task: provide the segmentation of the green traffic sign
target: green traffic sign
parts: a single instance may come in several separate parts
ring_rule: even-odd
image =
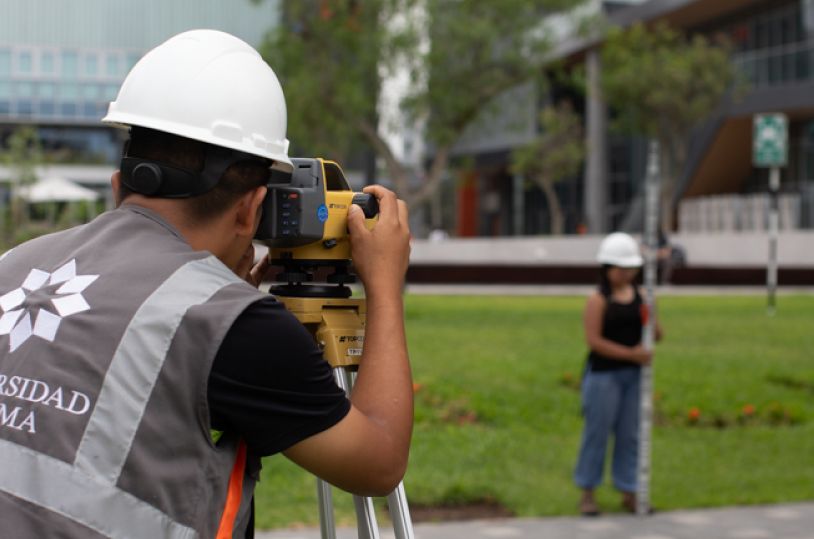
[[[788,120],[785,114],[759,114],[754,116],[753,124],[754,128],[753,149],[753,166],[758,167],[786,167],[788,159]]]

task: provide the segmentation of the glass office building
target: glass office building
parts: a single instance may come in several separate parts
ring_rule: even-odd
[[[118,0],[5,0],[0,21],[0,140],[5,139],[19,124],[35,124],[46,148],[59,158],[71,161],[115,162],[120,150],[120,134],[100,123],[128,72],[145,53],[177,33],[196,28],[213,28],[231,33],[258,47],[266,32],[278,23],[278,0],[266,0],[257,6],[248,0],[172,0],[144,0],[137,2]]]

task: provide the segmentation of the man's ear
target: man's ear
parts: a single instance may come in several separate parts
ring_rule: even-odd
[[[262,204],[267,192],[266,186],[261,186],[248,192],[242,196],[238,202],[236,216],[236,232],[238,236],[249,237],[253,237],[259,224],[260,219],[262,215],[261,210]]]

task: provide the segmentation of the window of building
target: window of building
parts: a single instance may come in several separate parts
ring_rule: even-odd
[[[51,117],[55,115],[56,107],[55,103],[51,101],[41,101],[39,104],[39,115],[46,117]]]
[[[43,52],[40,58],[40,72],[46,74],[50,74],[54,73],[55,69],[55,61],[54,54],[50,52]]]
[[[31,116],[33,113],[33,102],[28,100],[21,100],[17,102],[17,114],[20,116]]]
[[[703,32],[709,34],[722,30],[729,34],[735,45],[734,61],[754,87],[762,87],[807,81],[814,78],[814,71],[810,68],[811,54],[814,49],[814,43],[808,41],[814,30],[814,0],[801,0],[793,1],[784,0],[773,3],[762,3],[725,20],[713,23]]]
[[[118,56],[111,56],[113,55],[107,57],[106,62],[106,75],[109,77],[119,77],[119,60]]]
[[[15,95],[17,99],[31,99],[34,95],[34,85],[30,82],[16,82]]]
[[[62,83],[60,90],[60,96],[63,101],[74,101],[78,100],[79,96],[79,89],[77,83]]]
[[[811,56],[809,50],[803,50],[795,53],[795,64],[796,80],[806,80],[811,78],[810,61]]]
[[[85,84],[82,88],[82,96],[83,100],[88,101],[96,101],[99,97],[99,87],[95,84]]]
[[[128,54],[126,58],[126,69],[128,73],[130,72],[135,65],[140,59],[140,56],[132,54]]]
[[[83,116],[86,118],[94,118],[98,117],[97,114],[97,107],[95,103],[83,103]]]
[[[12,87],[11,82],[7,81],[0,81],[0,114],[10,114],[11,107]]]
[[[800,22],[801,28],[804,33],[801,38],[806,40],[806,36],[810,36],[814,31],[814,0],[802,0],[802,3],[800,17]]]
[[[76,103],[67,103],[63,102],[61,105],[61,115],[68,118],[75,117],[76,113]]]
[[[65,52],[62,54],[61,65],[62,76],[66,78],[75,78],[78,74],[78,55],[74,52]]]
[[[98,59],[96,55],[85,55],[85,75],[94,77],[98,75]]]
[[[107,84],[104,88],[104,100],[109,101],[115,101],[118,95],[119,89],[120,89],[119,85],[115,84]]]
[[[56,84],[49,82],[45,82],[39,84],[39,95],[40,99],[55,99],[57,96],[57,88]]]
[[[18,56],[18,71],[21,73],[31,73],[33,70],[33,64],[32,53],[29,51],[21,51]]]
[[[11,51],[7,50],[0,50],[0,76],[5,75],[11,75]]]

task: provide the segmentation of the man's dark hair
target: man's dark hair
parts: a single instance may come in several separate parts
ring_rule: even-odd
[[[208,192],[185,199],[190,218],[197,222],[202,222],[220,216],[244,194],[269,182],[271,161],[250,160],[237,162],[228,168],[214,188]],[[204,169],[208,144],[176,135],[141,127],[133,126],[130,133],[128,155],[188,170],[195,173],[201,173]],[[135,192],[121,183],[118,198],[119,203]]]

